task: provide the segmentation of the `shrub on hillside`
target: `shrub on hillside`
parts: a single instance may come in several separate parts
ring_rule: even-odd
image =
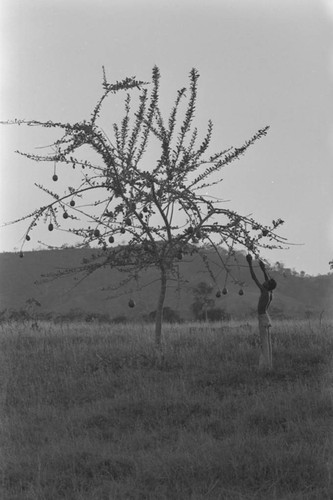
[[[126,321],[128,321],[126,316],[124,315],[119,315],[113,318],[112,319],[112,323],[119,324],[124,324],[128,322]]]
[[[168,323],[182,323],[183,321],[178,312],[168,306],[167,306],[163,308],[163,320]],[[156,310],[152,311],[147,315],[144,315],[143,319],[148,322],[155,322],[156,316]]]

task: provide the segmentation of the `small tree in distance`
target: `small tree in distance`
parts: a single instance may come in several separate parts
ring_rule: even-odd
[[[189,89],[180,89],[167,119],[163,118],[159,100],[160,71],[155,65],[152,72],[151,91],[147,83],[131,78],[113,84],[108,82],[103,68],[103,93],[88,120],[71,124],[50,121],[16,120],[1,123],[43,127],[61,130],[62,134],[52,145],[52,153],[41,155],[17,152],[37,162],[50,162],[54,164],[53,181],[58,181],[57,165],[61,164],[74,167],[78,173],[77,185],[68,187],[63,195],[39,184],[36,186],[52,197],[49,204],[37,208],[34,212],[8,224],[29,220],[24,240],[30,240],[37,223],[45,223],[50,231],[62,229],[82,238],[82,246],[95,242],[101,249],[76,268],[59,271],[56,276],[73,273],[82,273],[86,276],[103,267],[111,267],[127,273],[123,284],[130,279],[137,279],[142,271],[152,266],[158,269],[160,289],[157,301],[155,324],[155,338],[157,346],[161,344],[162,318],[168,280],[175,276],[177,265],[188,253],[199,252],[208,268],[207,248],[213,248],[219,256],[222,266],[228,270],[219,250],[224,245],[231,253],[236,243],[258,256],[260,248],[278,248],[286,241],[274,231],[283,222],[280,218],[268,226],[264,226],[253,219],[221,206],[222,200],[211,197],[207,192],[210,187],[221,182],[221,170],[240,156],[259,139],[266,135],[269,127],[261,129],[239,147],[233,147],[208,155],[208,149],[212,138],[213,124],[209,120],[206,135],[199,142],[197,128],[193,126],[197,99],[198,71],[192,68],[189,77]],[[124,114],[119,123],[114,123],[112,141],[98,123],[102,106],[106,98],[125,89]],[[94,159],[78,156],[87,145],[94,153]],[[126,244],[119,244],[123,235],[127,235]],[[132,102],[136,95],[134,114]]]
[[[202,281],[200,282],[192,289],[194,297],[194,301],[191,307],[194,315],[196,319],[204,319],[207,323],[208,319],[208,309],[212,309],[215,304],[215,300],[211,296],[213,292],[213,286],[207,283]]]

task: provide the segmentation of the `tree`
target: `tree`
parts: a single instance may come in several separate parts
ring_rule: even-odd
[[[167,306],[163,307],[163,320],[169,323],[181,323],[182,321],[177,311],[173,310],[170,306]],[[153,311],[144,317],[145,320],[152,322],[152,321],[156,321],[156,317],[157,311]]]
[[[225,321],[229,321],[231,318],[230,314],[226,312],[222,309],[217,307],[214,307],[209,309],[207,313],[208,321],[212,322]]]
[[[61,131],[61,137],[54,141],[48,154],[41,155],[17,152],[36,162],[50,162],[54,165],[53,182],[58,182],[58,164],[76,169],[78,176],[76,187],[68,186],[63,195],[39,184],[35,185],[51,197],[50,203],[9,224],[24,220],[29,221],[24,239],[30,241],[35,225],[45,222],[50,232],[56,229],[66,230],[83,239],[81,245],[96,244],[100,249],[88,260],[75,268],[59,271],[55,277],[76,273],[86,276],[102,267],[111,267],[127,273],[122,285],[130,279],[138,280],[142,271],[152,266],[158,269],[160,288],[156,310],[155,333],[156,345],[161,344],[163,306],[166,294],[168,280],[175,275],[176,263],[192,252],[199,252],[209,267],[205,252],[210,245],[219,255],[219,246],[223,245],[231,251],[236,243],[257,255],[261,247],[272,248],[285,243],[274,230],[283,222],[280,218],[269,226],[263,226],[252,218],[222,207],[222,200],[216,200],[205,193],[210,187],[221,182],[221,170],[235,160],[240,158],[254,143],[267,134],[269,126],[259,130],[239,147],[231,147],[213,154],[208,154],[214,124],[209,120],[205,136],[199,142],[197,128],[193,126],[197,100],[198,72],[192,68],[189,77],[189,89],[183,88],[178,91],[173,105],[166,121],[163,116],[159,102],[160,71],[155,65],[152,72],[151,92],[148,84],[133,77],[109,84],[103,67],[103,92],[89,119],[71,124],[51,121],[15,120],[0,123],[44,127]],[[124,101],[124,117],[113,125],[112,141],[98,123],[103,104],[108,97],[123,90],[127,91]],[[126,244],[113,245],[123,235],[127,236]],[[220,254],[221,266],[226,267]],[[23,246],[19,254],[23,258]],[[90,158],[91,150],[95,158]]]
[[[213,286],[205,282],[199,282],[193,289],[194,301],[191,307],[193,313],[196,319],[204,319],[207,323],[208,319],[208,309],[213,308],[215,304],[215,300],[211,296],[213,290]]]
[[[29,318],[32,320],[32,325],[31,323],[32,328],[38,328],[37,316],[38,318],[37,309],[39,307],[41,307],[41,303],[37,300],[35,298],[31,297],[32,298],[27,299],[25,303],[25,309]]]

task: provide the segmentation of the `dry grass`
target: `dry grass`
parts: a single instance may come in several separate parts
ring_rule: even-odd
[[[333,460],[332,423],[333,411],[332,372],[333,333],[331,324],[313,325],[308,323],[290,322],[276,325],[274,337],[275,368],[271,374],[262,375],[257,369],[256,337],[249,328],[235,325],[228,329],[189,330],[189,326],[165,327],[165,344],[162,356],[155,352],[152,331],[146,326],[115,326],[111,327],[82,325],[56,326],[44,323],[38,332],[18,324],[3,325],[1,333],[1,399],[2,499],[7,500],[40,500],[189,499],[242,499],[321,500],[333,498],[331,476]]]

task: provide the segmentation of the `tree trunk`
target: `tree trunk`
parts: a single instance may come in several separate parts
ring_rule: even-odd
[[[208,320],[208,316],[207,303],[206,305],[205,303],[204,308],[205,321],[207,324]]]
[[[163,311],[163,307],[166,294],[167,275],[164,267],[161,267],[160,286],[160,292],[158,300],[156,312],[155,329],[155,342],[158,347],[161,343],[162,331]]]

